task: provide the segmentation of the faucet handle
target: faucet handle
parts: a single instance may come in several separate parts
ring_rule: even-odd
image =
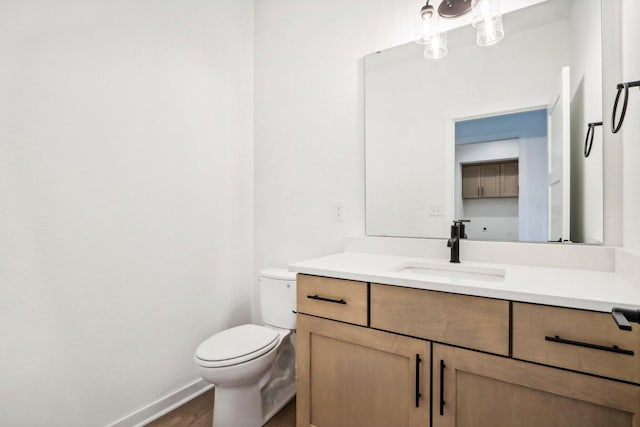
[[[470,223],[471,221],[472,220],[464,219],[458,219],[460,220],[455,220],[453,221],[454,227],[458,227],[460,230],[460,238],[465,239],[468,237],[465,231],[465,227],[464,223]]]

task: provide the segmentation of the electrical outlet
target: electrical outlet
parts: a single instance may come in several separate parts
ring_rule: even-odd
[[[334,219],[337,221],[344,221],[345,210],[345,206],[344,201],[339,200],[334,202]]]
[[[443,216],[444,214],[444,207],[441,205],[431,205],[429,208],[429,216]]]

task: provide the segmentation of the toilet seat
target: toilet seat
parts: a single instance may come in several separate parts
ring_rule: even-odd
[[[201,366],[211,368],[232,366],[246,362],[264,355],[277,346],[280,335],[276,330],[262,326],[247,324],[228,329],[212,336],[203,342],[197,349],[195,355],[196,362]]]

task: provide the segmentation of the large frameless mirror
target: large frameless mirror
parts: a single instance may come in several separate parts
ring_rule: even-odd
[[[502,15],[504,38],[492,46],[481,47],[476,42],[476,27],[466,25],[446,32],[447,53],[437,60],[425,57],[425,45],[413,42],[369,55],[365,59],[366,161],[366,235],[435,238],[447,237],[452,219],[469,219],[466,230],[469,239],[508,241],[603,243],[603,187],[602,128],[597,126],[602,118],[601,0],[549,0]],[[585,140],[591,125],[593,141]]]

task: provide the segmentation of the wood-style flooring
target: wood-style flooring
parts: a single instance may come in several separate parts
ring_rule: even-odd
[[[214,388],[161,417],[147,425],[150,427],[212,427],[214,404]],[[295,398],[282,408],[264,427],[295,427],[296,409]]]

